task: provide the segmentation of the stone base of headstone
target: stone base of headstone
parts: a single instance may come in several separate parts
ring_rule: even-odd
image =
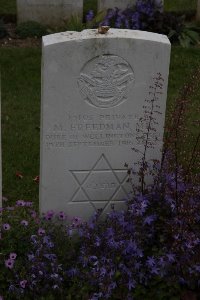
[[[17,0],[17,19],[18,23],[29,21],[35,21],[44,25],[55,26],[62,26],[66,20],[69,20],[73,16],[77,16],[82,21],[83,7],[83,0]]]

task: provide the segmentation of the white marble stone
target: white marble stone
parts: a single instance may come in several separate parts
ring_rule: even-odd
[[[120,0],[98,0],[98,11],[101,11],[116,7],[120,9],[126,9],[128,7],[132,7],[136,2],[136,0],[122,0],[124,1]]]
[[[17,0],[17,14],[18,24],[27,21],[35,21],[45,25],[55,26],[59,26],[63,25],[63,22],[67,20],[72,16],[77,16],[82,20],[83,8],[83,0],[27,0]]]
[[[40,211],[44,212],[50,209],[58,211],[63,210],[70,216],[80,216],[85,219],[89,218],[96,209],[102,208],[104,215],[110,208],[112,203],[117,208],[123,207],[123,202],[131,188],[126,181],[127,177],[126,163],[131,166],[140,159],[140,154],[132,150],[133,146],[142,152],[144,146],[138,139],[137,129],[140,117],[143,116],[145,100],[157,97],[158,110],[163,114],[158,115],[156,128],[159,139],[153,149],[148,149],[147,158],[161,159],[161,154],[166,102],[170,53],[170,44],[167,36],[139,31],[110,29],[106,35],[98,34],[96,30],[86,30],[80,33],[76,32],[67,32],[50,35],[43,38],[42,89],[41,144],[40,195]],[[159,88],[152,89],[154,78],[159,76],[159,72],[165,81],[158,80],[158,85],[163,83],[162,95]],[[155,137],[153,135],[149,137],[154,141]]]

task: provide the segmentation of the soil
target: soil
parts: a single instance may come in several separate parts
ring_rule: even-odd
[[[16,30],[16,23],[6,23],[5,26],[8,33],[8,36],[5,37],[0,39],[0,47],[19,47],[24,48],[28,47],[35,48],[41,47],[41,38],[36,38],[38,37],[32,38],[20,39],[15,32]]]

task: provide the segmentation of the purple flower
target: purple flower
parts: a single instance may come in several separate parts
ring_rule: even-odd
[[[16,206],[23,206],[21,207],[25,206],[25,201],[23,200],[19,200],[16,202]]]
[[[47,211],[44,217],[45,219],[50,221],[50,219],[51,221],[54,215],[54,211],[52,210],[48,210],[50,211]]]
[[[135,242],[136,241],[128,241],[125,251],[126,254],[130,254],[134,252],[136,252],[137,248],[137,246]]]
[[[61,220],[65,220],[66,218],[66,214],[64,212],[60,212],[58,215],[59,219]]]
[[[51,241],[50,237],[48,236],[44,236],[43,239],[43,243],[46,244],[47,247],[49,248],[53,248],[54,246],[54,245]]]
[[[29,201],[25,201],[24,203],[26,207],[32,207],[33,206],[33,202]]]
[[[9,260],[5,260],[5,266],[10,269],[12,269],[14,265],[14,260],[12,259],[7,259]]]
[[[31,241],[35,244],[37,244],[37,236],[36,235],[32,235],[31,237]]]
[[[45,230],[43,228],[39,228],[38,231],[38,235],[41,236],[45,234]]]
[[[10,253],[10,258],[11,260],[15,260],[17,256],[17,254],[15,253]]]
[[[27,282],[27,280],[21,280],[23,281],[19,281],[21,282],[19,283],[21,288],[25,289]]]
[[[118,16],[115,22],[115,27],[117,28],[121,28],[122,24],[122,19],[120,15],[119,18]]]
[[[91,22],[92,21],[94,17],[94,13],[93,10],[89,10],[87,14],[86,15],[86,22]]]
[[[97,236],[96,236],[94,245],[97,247],[99,247],[101,244],[101,239]]]
[[[79,226],[82,222],[81,218],[77,217],[74,217],[72,221],[72,223],[74,227]]]
[[[6,231],[10,229],[10,225],[8,223],[4,223],[6,224],[3,224],[3,229]]]
[[[52,288],[55,290],[55,289],[59,289],[59,286],[56,284],[55,286],[54,284]]]
[[[109,292],[115,289],[117,286],[116,282],[111,282],[113,283],[109,284],[108,291],[109,289]]]
[[[148,257],[147,260],[147,262],[146,262],[149,267],[151,267],[155,266],[156,262],[154,257]]]
[[[3,296],[0,295],[0,300],[3,300]]]
[[[15,208],[13,207],[8,206],[7,208],[6,206],[6,210],[10,211],[14,211]]]
[[[158,268],[154,266],[153,266],[151,270],[151,274],[159,275],[159,270],[160,272],[159,268]]]
[[[156,217],[155,215],[151,215],[149,216],[148,216],[144,219],[144,223],[145,225],[149,225],[153,222],[155,222],[153,221],[157,218]]]
[[[105,276],[107,272],[106,268],[102,267],[101,269],[100,267],[100,276],[104,277]]]
[[[200,273],[200,265],[194,265],[195,270]]]
[[[55,261],[56,261],[57,257],[56,254],[44,254],[44,257],[48,259],[48,260]]]
[[[33,210],[31,210],[30,213],[31,213],[31,217],[35,219],[37,215],[37,213]]]
[[[170,253],[166,255],[169,262],[175,262],[175,254]]]
[[[71,269],[67,271],[67,273],[69,277],[73,277],[76,276],[77,272],[78,274],[78,270],[75,268],[71,268]]]
[[[33,261],[35,256],[32,254],[28,254],[28,259],[29,261]]]
[[[22,220],[20,224],[26,227],[27,225],[28,227],[28,221],[24,220]]]
[[[89,262],[94,266],[96,266],[98,263],[98,258],[95,256],[90,256],[89,258]]]
[[[132,280],[131,278],[128,282],[128,287],[129,291],[133,289],[134,287],[135,289],[136,283],[133,279]]]

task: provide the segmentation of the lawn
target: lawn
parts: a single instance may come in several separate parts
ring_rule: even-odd
[[[11,49],[0,49],[0,61],[2,77],[2,131],[3,137],[2,141],[3,147],[3,195],[14,200],[21,199],[32,200],[38,202],[38,186],[33,179],[39,174],[39,138],[40,116],[40,75],[41,53],[40,49],[28,49],[15,48]],[[172,52],[170,74],[169,78],[168,107],[173,102],[184,82],[186,82],[200,60],[200,49],[196,48],[184,49],[180,47],[173,47]],[[199,104],[200,88],[193,100],[195,104]],[[192,118],[197,116],[196,107],[192,113]],[[18,172],[24,177],[21,179],[15,174]]]
[[[1,49],[0,54],[0,60],[2,79],[2,127],[3,135],[2,139],[3,149],[2,157],[3,165],[3,194],[16,199],[19,198],[31,199],[33,200],[38,199],[38,186],[32,179],[39,174],[39,133],[40,111],[40,49]],[[21,180],[16,176],[16,171],[21,173],[25,176]]]
[[[16,4],[16,0],[0,0],[0,15],[9,14],[16,14],[16,9],[17,11]]]
[[[164,0],[165,10],[172,11],[179,11],[196,10],[197,4],[197,0]]]

